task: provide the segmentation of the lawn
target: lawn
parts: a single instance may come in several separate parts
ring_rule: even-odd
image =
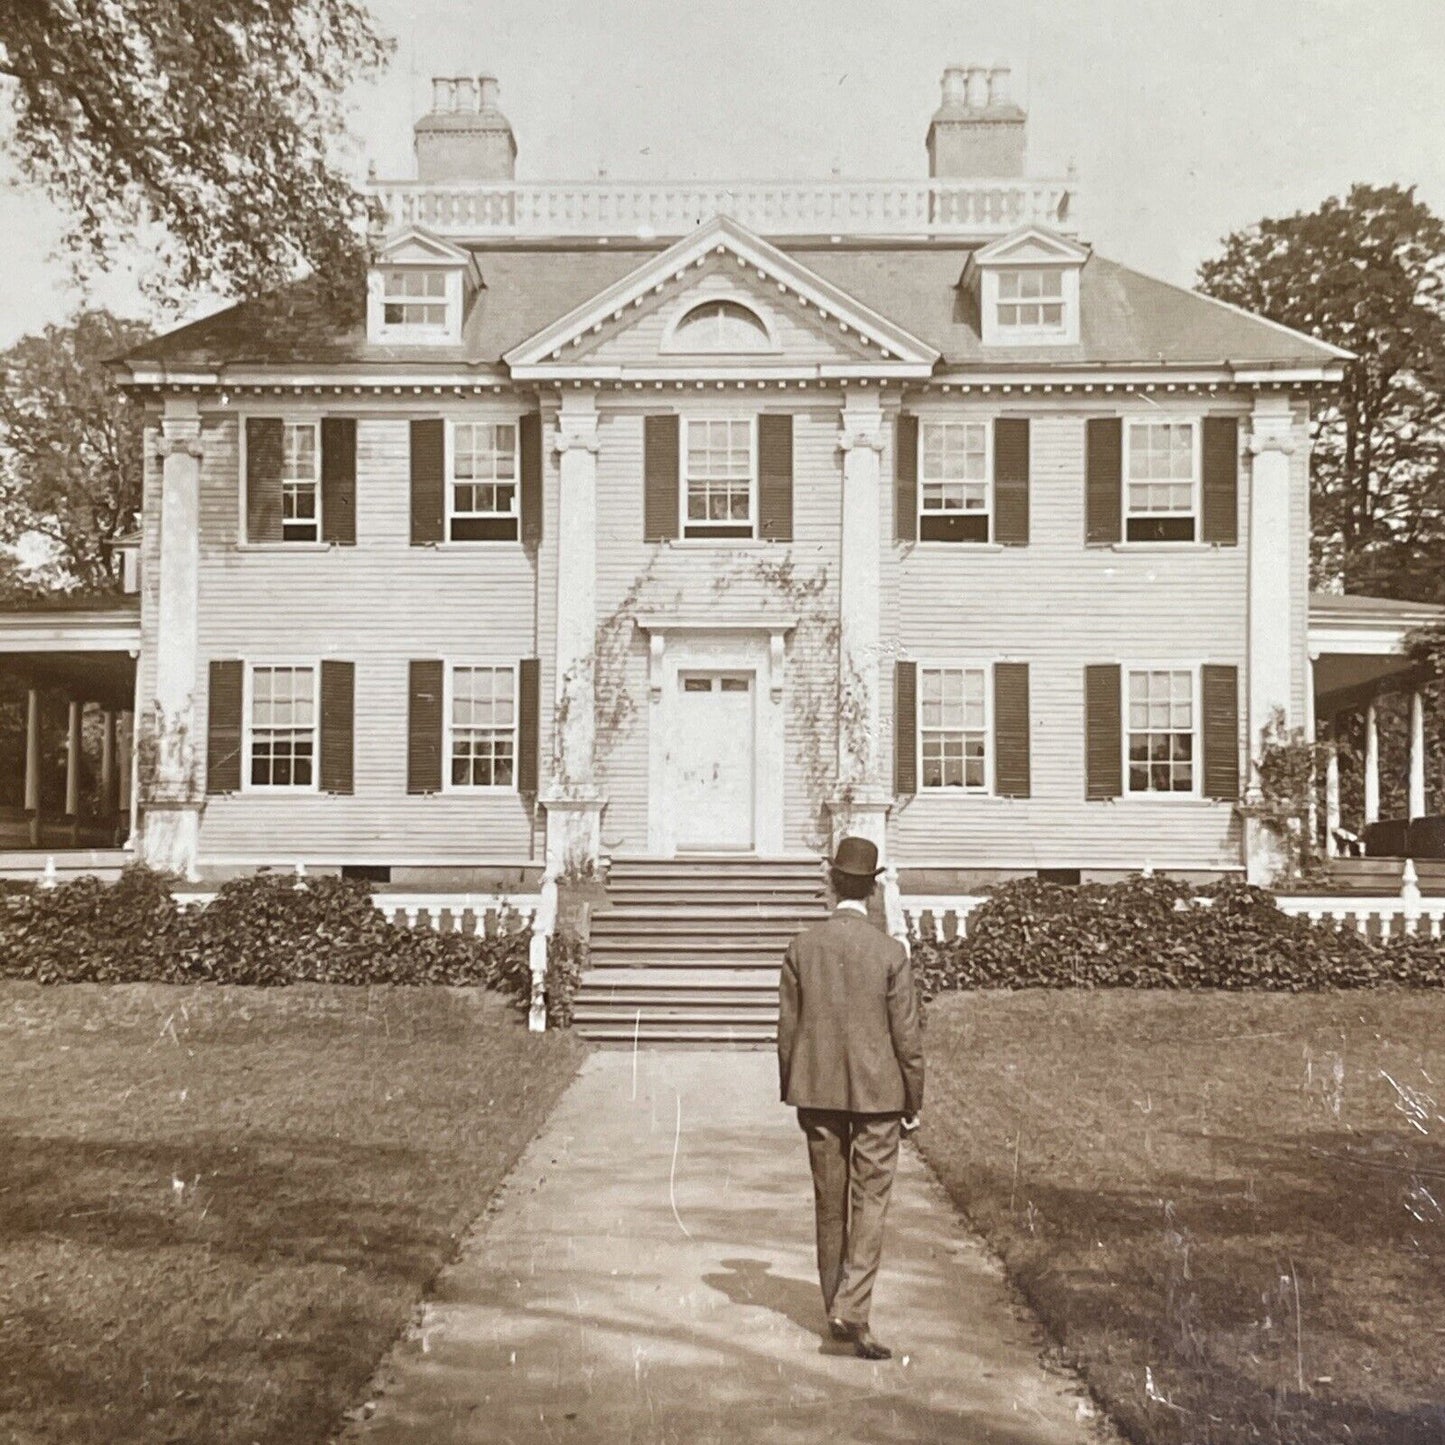
[[[1445,1433],[1445,998],[1435,993],[1377,991],[1304,995],[1142,993],[1121,991],[953,995],[930,1006],[927,1030],[929,1080],[922,1148],[947,1188],[996,1248],[1020,1286],[1131,1438],[1149,1445],[1242,1445],[1243,1441],[1319,1445],[1440,1445]]]
[[[584,1047],[570,1034],[529,1035],[505,1000],[475,990],[302,987],[268,990],[206,986],[40,986],[0,982],[0,1441],[14,1442],[318,1442],[328,1440],[431,1281],[571,1079]]]

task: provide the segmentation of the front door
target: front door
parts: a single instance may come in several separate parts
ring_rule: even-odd
[[[677,673],[678,692],[671,752],[675,838],[679,852],[749,850],[754,846],[754,689],[752,673],[688,670]]]

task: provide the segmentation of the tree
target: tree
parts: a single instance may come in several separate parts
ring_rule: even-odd
[[[390,50],[357,0],[27,0],[0,6],[0,77],[9,77],[16,119],[5,141],[24,174],[44,187],[74,218],[69,242],[77,258],[104,262],[148,224],[163,231],[171,281],[187,292],[202,287],[253,295],[308,268],[344,287],[354,283],[366,203],[362,192],[333,166],[335,146],[344,133],[343,93],[350,83],[379,69]]]
[[[1445,227],[1408,187],[1358,185],[1312,212],[1266,220],[1226,238],[1221,255],[1202,264],[1198,281],[1206,293],[1355,352],[1339,395],[1318,407],[1312,469],[1312,568],[1316,585],[1342,584],[1347,590],[1445,602]]]
[[[114,541],[136,526],[142,488],[142,421],[139,406],[112,386],[104,362],[144,341],[149,334],[143,325],[92,309],[71,322],[22,339],[1,358],[5,373],[0,389],[0,542],[14,546],[29,534],[48,541],[52,558],[39,579],[58,590],[113,590],[120,584]]]

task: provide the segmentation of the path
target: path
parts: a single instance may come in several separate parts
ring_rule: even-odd
[[[455,1264],[443,1275],[417,1329],[395,1349],[378,1377],[375,1412],[342,1438],[367,1445],[530,1445],[537,1441],[612,1445],[821,1445],[965,1442],[969,1445],[1093,1445],[1107,1437],[1072,1380],[1040,1366],[1038,1330],[1010,1302],[996,1266],[973,1239],[912,1147],[905,1146],[893,1195],[872,1323],[876,1334],[898,1351],[896,1359],[873,1365],[825,1339],[813,1257],[811,1188],[801,1132],[778,1100],[772,1051],[618,1051],[593,1053]]]

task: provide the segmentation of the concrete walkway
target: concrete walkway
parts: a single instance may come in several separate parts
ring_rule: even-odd
[[[1073,1380],[1040,1366],[1038,1330],[1010,1303],[996,1266],[969,1235],[917,1153],[906,1144],[893,1195],[872,1323],[876,1334],[895,1348],[895,1359],[875,1365],[826,1340],[813,1256],[811,1188],[802,1133],[778,1100],[773,1052],[627,1051],[594,1052],[426,1307],[419,1326],[397,1347],[375,1381],[374,1412],[342,1437],[369,1445],[534,1442],[823,1445],[940,1442],[999,1445],[1081,1445],[1110,1438]]]

